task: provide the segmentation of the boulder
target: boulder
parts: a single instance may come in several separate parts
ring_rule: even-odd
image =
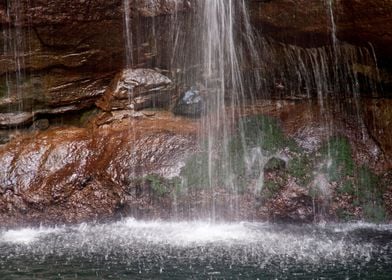
[[[309,195],[307,190],[298,186],[293,182],[292,182],[287,186],[274,198],[270,200],[266,203],[266,207],[268,210],[270,219],[277,222],[296,222],[294,223],[312,222],[316,214],[313,209],[313,199]]]
[[[136,0],[134,5],[135,5],[137,10],[142,16],[147,17],[154,17],[162,15],[173,14],[180,11],[184,11],[188,10],[191,6],[191,0]]]
[[[99,126],[94,126],[87,128],[51,128],[45,131],[33,132],[17,137],[7,144],[0,146],[0,205],[7,205],[0,208],[0,226],[11,225],[50,223],[67,223],[112,217],[127,203],[133,204],[132,197],[125,194],[129,190],[130,178],[140,178],[148,174],[156,174],[166,177],[174,176],[179,173],[181,159],[194,148],[195,125],[190,121],[174,118],[169,114],[162,114],[156,117],[134,118],[126,118]]]
[[[139,110],[151,107],[157,107],[169,104],[172,98],[173,90],[174,89],[172,81],[167,77],[151,69],[125,69],[115,78],[112,84],[105,93],[103,97],[96,102],[97,106],[106,111],[125,109],[130,109]]]
[[[176,105],[174,109],[174,113],[178,115],[181,115],[191,117],[200,117],[205,109],[206,104],[204,99],[200,93],[200,91],[193,88],[191,88],[191,89],[185,92],[179,100]]]
[[[264,167],[264,172],[279,171],[284,170],[286,167],[286,162],[282,159],[276,157],[272,157],[272,158],[268,160]]]

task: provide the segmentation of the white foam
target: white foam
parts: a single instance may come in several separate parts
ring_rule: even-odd
[[[39,238],[47,235],[50,234],[59,232],[59,228],[46,228],[40,227],[42,228],[28,228],[13,230],[8,230],[4,232],[0,235],[0,242],[28,244],[38,240]]]
[[[10,230],[0,233],[0,243],[28,245],[33,244],[29,249],[44,255],[55,252],[71,252],[91,255],[114,252],[134,257],[147,252],[165,255],[167,248],[191,249],[192,252],[200,250],[199,255],[203,256],[206,250],[213,248],[209,253],[213,254],[215,249],[230,252],[233,245],[238,258],[241,253],[251,252],[253,256],[264,256],[284,258],[292,258],[314,262],[319,262],[324,259],[337,260],[348,260],[354,257],[364,258],[370,256],[373,251],[378,249],[378,245],[371,242],[358,242],[345,238],[353,231],[363,228],[388,231],[392,231],[392,225],[376,225],[359,223],[355,224],[347,224],[295,226],[279,226],[266,223],[252,223],[248,222],[228,223],[214,223],[206,221],[173,222],[161,221],[139,221],[132,218],[128,218],[116,222],[104,224],[86,223],[75,226],[55,228],[30,228],[15,230]]]
[[[196,221],[194,222],[140,222],[133,219],[126,219],[123,223],[120,229],[124,226],[130,229],[137,229],[143,231],[149,230],[152,232],[150,240],[159,243],[163,242],[176,244],[177,245],[185,245],[195,243],[223,242],[223,243],[239,241],[250,241],[250,237],[253,235],[253,231],[247,227],[244,223],[216,223]]]

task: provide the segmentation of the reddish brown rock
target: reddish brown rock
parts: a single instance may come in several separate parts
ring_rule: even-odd
[[[269,216],[272,221],[285,222],[312,222],[315,217],[315,213],[313,207],[313,203],[312,199],[309,195],[307,190],[303,188],[296,185],[292,182],[274,198],[268,201],[265,207],[269,210]]]
[[[208,218],[213,206],[217,216],[223,219],[288,221],[293,222],[311,222],[315,219],[333,217],[333,210],[342,209],[358,216],[361,209],[352,205],[354,197],[349,195],[345,196],[335,190],[336,184],[321,184],[323,178],[319,176],[309,183],[302,183],[292,176],[287,176],[287,171],[283,164],[278,168],[267,170],[264,179],[273,181],[278,188],[273,187],[271,194],[265,199],[255,190],[258,182],[250,182],[240,193],[223,187],[214,189],[197,188],[178,191],[179,183],[170,183],[170,187],[166,188],[166,182],[156,177],[148,180],[142,179],[146,175],[160,176],[165,180],[179,174],[184,159],[199,148],[195,143],[199,121],[180,118],[164,112],[119,110],[99,115],[93,119],[88,128],[62,127],[17,136],[9,143],[0,147],[0,225],[42,223],[69,223],[95,219],[113,218],[120,214],[144,218]],[[380,174],[389,170],[383,150],[374,153],[373,148],[377,149],[378,145],[371,137],[363,138],[363,131],[355,118],[356,110],[333,111],[333,118],[326,118],[321,107],[315,103],[306,101],[260,101],[240,111],[247,115],[267,114],[279,118],[286,135],[292,137],[309,153],[315,152],[329,136],[342,135],[350,141],[354,158],[358,166],[365,164]],[[313,188],[318,191],[316,203],[310,192]],[[385,195],[385,202],[390,202],[390,187]],[[290,160],[291,155],[283,150],[281,154]],[[322,203],[329,200],[335,199],[330,206]]]
[[[20,115],[27,114],[37,116],[41,114],[58,114],[70,111],[76,111],[93,106],[95,102],[105,91],[117,72],[121,70],[125,63],[124,16],[123,0],[97,1],[72,1],[44,0],[34,1],[20,0],[22,1],[0,2],[0,42],[4,48],[0,54],[0,116],[3,126],[25,125],[31,122],[30,118],[21,120]],[[171,60],[166,57],[171,51],[162,51],[162,48],[170,49],[170,22],[163,15],[169,15],[178,11],[182,11],[188,7],[188,1],[161,0],[147,1],[130,1],[130,14],[131,26],[129,33],[134,39],[131,51],[134,57],[134,63],[140,67],[157,67]],[[152,31],[166,43],[157,47],[156,38],[150,37]],[[139,101],[142,108],[151,104],[151,97]],[[13,120],[5,121],[10,115],[6,114],[18,112],[18,117]],[[159,18],[152,18],[159,15]]]
[[[162,114],[153,118],[126,119],[88,128],[56,128],[40,133],[34,133],[19,137],[0,148],[0,162],[1,166],[0,181],[0,224],[5,225],[24,223],[68,223],[114,216],[124,204],[125,194],[131,180],[152,173],[168,177],[179,172],[181,159],[193,149],[195,128],[192,122],[172,117],[166,114]]]
[[[275,38],[283,42],[302,45],[307,47],[324,45],[331,41],[332,26],[329,5],[329,1],[319,0],[315,1],[299,0],[275,0],[267,1],[251,0],[251,16],[254,23],[261,28],[263,33]],[[379,55],[391,59],[390,47],[392,43],[392,3],[388,0],[368,1],[346,0],[339,1],[331,1],[335,23],[337,28],[337,37],[341,40],[364,46],[373,45]]]
[[[385,154],[389,162],[391,169],[392,167],[392,99],[368,99],[363,102],[364,104],[365,122],[373,139],[378,143]]]
[[[151,107],[159,107],[162,105],[169,104],[172,98],[173,92],[173,83],[169,78],[151,69],[125,69],[115,78],[112,84],[101,99],[97,101],[97,106],[105,111],[109,111],[123,109],[131,109],[138,110]]]
[[[137,0],[136,2],[131,5],[136,6],[136,10],[144,17],[153,17],[161,15],[173,14],[180,11],[184,11],[190,8],[192,2],[188,0]]]

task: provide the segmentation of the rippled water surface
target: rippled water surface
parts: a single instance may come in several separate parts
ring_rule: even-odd
[[[392,279],[392,225],[382,225],[358,224],[303,226],[275,225],[260,223],[242,223],[216,224],[205,222],[145,222],[132,219],[125,219],[118,222],[106,224],[83,224],[71,227],[41,228],[27,228],[0,232],[0,279]]]

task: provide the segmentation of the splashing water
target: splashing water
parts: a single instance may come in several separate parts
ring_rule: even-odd
[[[2,251],[0,258],[0,276],[9,279],[27,279],[33,275],[38,278],[49,278],[54,277],[75,278],[98,277],[124,279],[135,277],[139,279],[197,277],[251,277],[272,277],[282,279],[301,279],[312,276],[342,279],[354,272],[359,277],[368,278],[386,276],[390,268],[392,247],[389,241],[392,233],[391,226],[363,224],[295,226],[281,226],[264,223],[212,223],[196,221],[188,222],[137,221],[133,219],[126,219],[118,222],[107,224],[84,224],[68,227],[11,230],[0,232],[0,247]]]

